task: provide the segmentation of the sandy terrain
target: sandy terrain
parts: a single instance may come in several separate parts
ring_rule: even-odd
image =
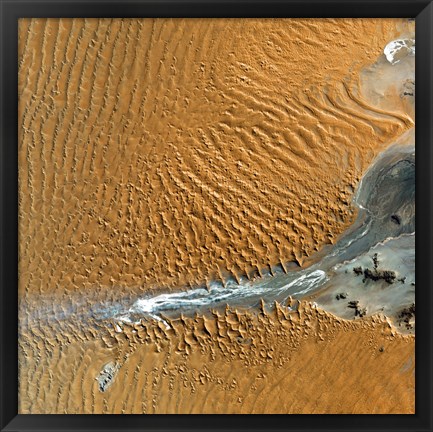
[[[20,291],[82,290],[97,287],[155,289],[180,288],[231,275],[254,274],[270,265],[304,260],[327,243],[332,242],[356,217],[349,201],[359,178],[379,149],[413,124],[408,115],[382,111],[360,99],[356,92],[360,66],[374,63],[396,30],[392,20],[74,20],[19,20],[19,61]]]
[[[163,323],[147,321],[133,326],[124,325],[120,333],[112,324],[106,330],[77,330],[74,326],[58,328],[39,327],[23,339],[21,348],[25,355],[20,382],[20,412],[38,413],[414,413],[414,337],[399,335],[386,319],[377,316],[363,320],[351,321],[339,319],[306,303],[293,302],[291,311],[285,304],[272,312],[263,311],[258,314],[229,310],[202,317],[167,320],[168,328]]]
[[[390,69],[382,51],[389,41],[412,34],[415,25],[407,20],[312,20],[276,19],[256,20],[114,19],[20,19],[19,24],[19,195],[20,413],[414,413],[414,335],[400,335],[384,315],[346,321],[305,302],[280,306],[273,312],[240,309],[175,320],[157,321],[147,320],[132,325],[95,317],[95,306],[108,310],[116,301],[144,293],[182,290],[233,277],[255,278],[277,264],[284,272],[308,264],[354,222],[357,213],[351,202],[357,184],[375,156],[413,126],[413,83],[391,89],[388,82],[410,72],[410,68]]]

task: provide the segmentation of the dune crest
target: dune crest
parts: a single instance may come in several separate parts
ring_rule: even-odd
[[[358,300],[357,275],[341,266],[337,281],[350,281],[350,294],[335,286],[313,300],[335,312],[335,316],[314,303],[289,299],[268,309],[264,301],[223,309],[208,295],[211,287],[253,280],[273,284],[277,275],[308,266],[346,231],[363,211],[356,212],[352,199],[363,175],[378,154],[398,140],[412,152],[414,120],[412,46],[388,46],[393,40],[413,41],[414,23],[399,19],[46,19],[19,19],[19,342],[19,412],[23,414],[134,413],[414,413],[414,336],[399,334],[375,294],[386,281],[368,285]],[[209,302],[200,314],[179,306],[176,318],[153,310],[169,290],[176,301],[194,287]],[[379,250],[382,268],[406,285],[399,308],[415,291],[413,278],[392,271],[399,262],[389,242]],[[393,212],[397,202],[408,212],[384,216],[394,231],[412,223],[411,188],[407,188],[409,199],[386,199]],[[308,287],[328,279],[327,268],[300,275],[293,284],[304,281]],[[413,326],[415,303],[398,314],[400,325]],[[366,251],[356,259],[366,275],[378,278],[379,272],[368,272]],[[400,170],[402,179],[412,181],[412,159],[407,170]],[[412,272],[411,259],[402,270]],[[193,304],[197,291],[189,291]]]
[[[414,123],[404,114],[375,109],[356,94],[356,84],[360,68],[375,61],[396,29],[394,20],[194,19],[21,19],[19,26],[19,99],[20,291],[83,290],[98,286],[149,289],[184,288],[229,276],[253,276],[270,266],[292,262],[302,265],[307,258],[334,240],[355,220],[355,212],[350,203],[352,193],[366,167],[382,148]]]
[[[27,353],[20,382],[20,413],[148,413],[382,413],[414,413],[414,336],[400,335],[383,315],[354,321],[337,318],[309,303],[292,300],[285,304],[279,304],[271,311],[261,308],[258,313],[231,309],[193,318],[166,319],[166,324],[147,319],[135,324],[123,324],[120,333],[115,323],[106,323],[105,329],[97,331],[100,337],[95,338],[96,331],[70,328],[65,338],[48,327],[39,328],[22,348]],[[45,389],[43,399],[39,391],[41,387]],[[26,361],[40,357],[40,362]],[[107,369],[116,371],[108,376]],[[36,393],[40,398],[28,397]],[[53,348],[60,343],[62,349]],[[105,380],[101,389],[101,377]]]

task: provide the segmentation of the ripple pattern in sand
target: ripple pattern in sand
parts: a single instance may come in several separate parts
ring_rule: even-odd
[[[184,287],[229,276],[253,275],[271,265],[293,261],[300,263],[343,231],[356,217],[349,201],[359,178],[379,149],[411,124],[410,118],[372,108],[356,96],[356,81],[347,71],[354,58],[346,58],[345,51],[365,63],[379,54],[392,24],[380,20],[382,44],[350,37],[362,31],[372,32],[372,21],[348,20],[338,23],[339,33],[330,45],[322,36],[337,28],[334,21],[297,20],[69,19],[22,19],[19,27],[19,95],[20,291],[82,290],[96,285],[150,288]]]
[[[166,322],[145,319],[135,324],[123,323],[120,332],[115,323],[95,318],[101,305],[116,308],[119,296],[127,303],[143,290],[197,285],[211,280],[253,275],[276,264],[303,263],[306,258],[336,238],[356,218],[350,200],[358,181],[376,153],[413,124],[409,118],[386,108],[375,109],[358,96],[356,67],[373,63],[396,31],[392,20],[330,20],[22,19],[19,23],[19,290],[21,311],[19,349],[20,413],[60,413],[317,412],[337,412],[343,400],[346,412],[414,412],[413,337],[396,336],[386,320],[375,317],[355,322],[344,321],[306,304],[277,306],[271,315],[263,309],[257,314],[232,310]],[[86,317],[63,318],[76,309],[89,312]],[[279,386],[286,388],[284,404],[276,404]],[[330,365],[329,358],[341,360]]]

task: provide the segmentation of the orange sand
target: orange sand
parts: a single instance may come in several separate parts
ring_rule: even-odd
[[[360,67],[374,63],[401,20],[318,20],[268,19],[264,20],[176,19],[111,20],[83,19],[21,19],[19,25],[19,97],[20,291],[83,290],[97,286],[150,289],[180,288],[229,275],[254,275],[267,266],[294,261],[302,264],[306,258],[337,237],[356,217],[349,202],[358,180],[376,153],[413,123],[407,115],[374,109],[357,95],[357,83]]]
[[[230,310],[209,316],[172,321],[168,330],[161,322],[150,322],[124,327],[122,333],[117,333],[111,325],[96,338],[92,331],[72,331],[65,335],[47,327],[40,327],[24,338],[21,347],[24,353],[20,381],[20,413],[293,413],[414,413],[414,366],[414,337],[398,335],[385,318],[376,317],[354,321],[340,319],[302,302],[297,312],[290,312],[285,305],[278,307],[277,312],[254,314]],[[104,392],[99,391],[96,378],[105,365],[112,362],[121,366],[111,386]]]
[[[387,42],[407,31],[407,20],[192,19],[20,19],[19,28],[19,299],[28,317],[51,296],[66,300],[71,292],[81,293],[85,305],[114,291],[119,295],[154,289],[181,289],[231,275],[255,276],[270,265],[302,264],[347,228],[357,215],[349,202],[361,176],[377,153],[413,125],[413,112],[403,102],[392,105],[376,101],[369,74],[360,76],[361,69],[376,62]],[[105,325],[54,316],[50,325],[36,319],[21,328],[19,343],[20,378],[19,413],[414,413],[414,337],[398,335],[383,316],[348,322],[302,303],[298,313],[281,306],[276,314],[230,311],[224,314],[172,321],[168,330],[161,322],[144,322],[117,333],[114,322]],[[98,376],[107,363],[119,368],[110,387],[103,393],[98,389]]]

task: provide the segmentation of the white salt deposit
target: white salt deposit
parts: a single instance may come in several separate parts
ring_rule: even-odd
[[[399,63],[401,60],[409,55],[415,55],[415,41],[412,39],[397,39],[387,44],[384,50],[384,53],[388,61],[393,65]]]

